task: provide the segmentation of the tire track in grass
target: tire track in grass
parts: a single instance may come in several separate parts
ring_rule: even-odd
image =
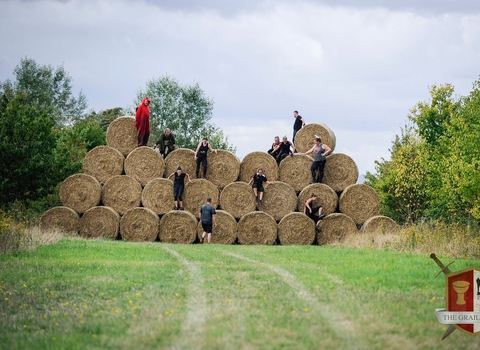
[[[200,346],[203,333],[203,328],[207,314],[206,305],[206,294],[202,287],[202,282],[201,271],[196,264],[189,261],[175,250],[168,247],[163,243],[161,247],[175,257],[189,272],[189,284],[187,290],[188,291],[186,307],[187,311],[177,342],[172,344],[171,348],[176,349],[183,349],[192,347],[192,343],[195,346]]]
[[[228,255],[233,257],[253,264],[262,265],[266,267],[276,274],[288,285],[294,290],[299,298],[308,304],[329,323],[331,329],[335,335],[337,337],[345,342],[345,348],[352,349],[369,349],[363,338],[359,338],[356,332],[354,323],[346,318],[343,314],[334,311],[330,305],[320,303],[313,293],[308,290],[303,284],[295,278],[295,276],[286,270],[274,265],[265,262],[252,259],[246,256],[231,252],[225,251],[220,251],[224,255]]]

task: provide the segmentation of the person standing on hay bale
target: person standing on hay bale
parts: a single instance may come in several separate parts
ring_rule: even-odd
[[[279,151],[279,147],[276,147],[280,145],[280,143],[279,136],[275,136],[274,139],[274,143],[272,143],[272,145],[271,149],[270,149],[266,152],[271,155],[276,159],[276,158],[278,155]]]
[[[151,101],[148,97],[143,98],[141,103],[136,109],[135,127],[138,132],[138,147],[142,146],[146,146],[148,143],[150,132],[150,125],[149,121],[150,113],[149,105]]]
[[[252,186],[255,197],[255,202],[260,205],[264,204],[263,203],[262,201],[264,192],[263,182],[264,182],[268,184],[272,183],[268,181],[264,173],[262,168],[259,168],[258,171],[252,178],[249,182],[248,185],[253,184]]]
[[[311,185],[312,184],[317,182],[321,184],[323,179],[324,173],[324,169],[326,162],[326,156],[332,152],[330,147],[326,144],[322,144],[320,137],[316,137],[314,141],[314,146],[309,150],[302,155],[306,155],[313,152],[314,154],[314,160],[311,167],[312,179]],[[319,174],[317,179],[316,172],[318,168]]]
[[[155,147],[159,146],[159,150],[161,155],[165,158],[171,152],[176,149],[176,144],[174,136],[169,128],[166,128],[164,132],[160,137],[160,139],[156,142]]]
[[[292,147],[295,152],[295,147],[292,142],[288,141],[287,136],[283,136],[282,142],[273,149],[278,152],[278,156],[276,157],[277,163],[278,165],[285,157],[289,156],[287,155],[293,156],[293,152],[291,150]]]
[[[197,147],[194,158],[196,161],[196,178],[199,178],[199,174],[200,166],[201,162],[203,165],[203,178],[206,179],[207,169],[207,154],[208,150],[217,153],[217,150],[212,148],[210,144],[208,142],[208,138],[204,137]]]
[[[296,134],[306,123],[304,119],[304,118],[299,115],[297,110],[296,109],[293,113],[295,120],[293,127],[293,135],[292,142],[294,142]]]
[[[212,228],[212,223],[214,228],[217,226],[216,219],[216,213],[215,209],[212,204],[212,198],[208,197],[206,200],[206,204],[203,204],[200,209],[199,216],[200,222],[201,220],[202,227],[204,231],[200,240],[200,243],[203,244],[205,236],[207,235],[207,242],[209,243],[211,242]]]
[[[304,209],[304,214],[314,221],[315,223],[315,227],[317,231],[320,231],[320,226],[319,228],[320,223],[326,215],[322,214],[323,208],[324,207],[320,206],[313,207],[314,202],[318,199],[316,198],[318,198],[316,194],[312,193],[310,198],[306,201]]]
[[[174,176],[174,186],[173,190],[174,196],[174,205],[173,210],[184,210],[183,205],[182,197],[184,190],[184,183],[185,177],[187,177],[190,183],[191,180],[189,174],[182,171],[182,167],[178,166],[177,171],[169,175],[167,179],[170,179],[170,177]]]

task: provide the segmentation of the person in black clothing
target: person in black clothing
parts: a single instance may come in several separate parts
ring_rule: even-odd
[[[191,180],[189,174],[182,171],[182,168],[179,166],[176,171],[169,175],[167,179],[170,179],[170,177],[174,176],[174,187],[173,191],[174,197],[174,206],[173,210],[184,210],[183,206],[182,197],[184,189],[184,183],[185,177],[187,177],[190,183]]]
[[[296,134],[306,123],[303,117],[302,117],[297,113],[299,112],[295,110],[293,113],[295,120],[293,127],[293,135],[292,142],[294,142]]]
[[[295,151],[295,147],[292,142],[288,141],[287,137],[283,135],[283,139],[281,143],[277,146],[276,147],[277,152],[278,150],[278,154],[276,158],[278,165],[285,157],[289,156],[287,155],[293,156],[293,153],[290,148],[293,148],[294,152]]]
[[[156,142],[155,147],[159,147],[160,154],[165,158],[171,151],[175,150],[176,146],[176,144],[174,136],[171,132],[169,128],[168,127],[160,137],[160,139]]]
[[[217,153],[217,150],[212,148],[208,141],[207,137],[204,137],[202,141],[203,142],[200,142],[197,148],[195,153],[194,158],[196,161],[196,178],[199,178],[199,174],[200,166],[201,162],[203,165],[203,178],[206,179],[207,169],[207,154],[208,150]]]
[[[203,244],[205,236],[207,235],[207,241],[209,244],[211,240],[212,230],[212,223],[214,228],[217,226],[216,217],[216,213],[215,209],[212,204],[212,198],[208,197],[206,200],[206,204],[202,205],[199,212],[199,218],[201,222],[203,230],[204,230],[201,238],[199,243]]]
[[[326,215],[322,213],[323,207],[321,206],[312,207],[314,203],[317,199],[318,198],[316,194],[312,193],[310,198],[306,201],[304,209],[304,214],[306,215],[315,222],[315,226],[317,231],[319,231],[319,225],[320,223]]]
[[[281,145],[280,144],[279,136],[275,136],[274,139],[274,143],[272,143],[272,145],[271,149],[270,149],[266,152],[271,155],[276,159],[276,158],[278,155],[279,149],[277,146]]]
[[[253,184],[252,186],[255,197],[255,201],[260,205],[262,205],[263,193],[264,193],[263,182],[264,182],[268,184],[272,183],[268,181],[264,173],[262,168],[259,168],[258,171],[252,178],[249,182],[248,185]]]

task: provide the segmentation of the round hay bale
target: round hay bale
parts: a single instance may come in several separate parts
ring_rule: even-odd
[[[359,173],[358,168],[356,164],[352,158],[344,154],[338,153],[327,156],[327,160],[325,166],[324,172],[323,183],[331,187],[334,191],[339,192],[343,191],[347,187],[356,183],[358,179]]]
[[[40,230],[43,232],[54,230],[58,230],[65,233],[73,233],[78,234],[80,226],[79,223],[80,218],[77,212],[70,208],[65,206],[58,206],[60,207],[55,207],[48,210],[43,214],[40,220]]]
[[[335,135],[331,129],[327,125],[320,123],[312,123],[306,125],[299,130],[295,137],[295,141],[294,143],[295,147],[299,153],[303,153],[307,151],[313,147],[315,135],[321,136],[322,143],[326,144],[334,151],[336,144],[336,139]]]
[[[78,213],[83,213],[92,207],[97,206],[100,202],[102,189],[100,183],[92,176],[85,174],[75,174],[70,176],[62,182],[59,195],[62,204],[73,209]]]
[[[223,188],[229,184],[237,180],[239,176],[240,168],[240,162],[239,158],[232,153],[228,151],[224,150],[217,150],[217,153],[209,153],[207,156],[207,161],[208,165],[207,176],[208,180],[210,181],[219,188]],[[204,168],[201,166],[200,171]]]
[[[264,212],[259,211],[255,211],[245,215],[239,220],[237,228],[238,243],[251,245],[258,244],[264,244],[271,245],[276,241],[277,235],[277,224],[272,216]]]
[[[337,241],[343,241],[346,236],[349,235],[356,234],[358,231],[354,221],[348,216],[344,214],[338,213],[333,213],[325,217],[320,224],[321,232],[317,232],[317,242],[319,245],[323,245],[331,243]]]
[[[276,181],[278,178],[278,166],[275,159],[272,156],[265,152],[256,151],[246,155],[241,162],[240,167],[240,181],[246,182],[248,183],[251,179],[257,172],[259,168],[263,168],[265,175],[269,181]]]
[[[93,176],[103,185],[111,176],[120,175],[123,173],[125,159],[122,153],[116,149],[108,146],[98,146],[88,152],[84,159],[83,166],[83,173]]]
[[[337,208],[338,202],[338,196],[336,192],[328,186],[324,184],[316,183],[308,186],[303,189],[298,196],[297,203],[297,210],[303,213],[304,211],[305,204],[308,198],[310,198],[312,193],[316,194],[318,197],[316,201],[314,202],[314,206],[322,206],[323,208],[322,213],[327,215],[335,212]]]
[[[305,187],[309,185],[312,180],[310,168],[311,168],[313,162],[312,158],[304,155],[294,154],[294,157],[287,157],[282,160],[279,166],[279,180],[292,186],[296,192],[300,191]]]
[[[133,150],[138,147],[138,132],[135,127],[135,117],[131,116],[123,116],[117,118],[111,122],[108,128],[106,133],[106,137],[107,145],[116,149],[126,156]]]
[[[231,183],[224,188],[220,194],[220,207],[238,219],[244,215],[250,212],[255,211],[256,207],[255,201],[255,197],[251,186],[244,182],[238,181]]]
[[[237,223],[235,219],[232,215],[225,211],[221,210],[216,210],[216,214],[217,226],[212,228],[211,243],[220,244],[230,244],[234,243],[237,237]],[[200,220],[197,226],[197,234],[199,239],[201,238],[203,233],[203,228]],[[207,241],[207,237],[205,237],[205,242]]]
[[[370,217],[378,215],[380,206],[380,200],[378,195],[372,187],[364,184],[355,184],[347,187],[340,196],[339,201],[339,208],[340,212],[351,217],[356,224],[361,225]]]
[[[139,182],[127,175],[116,175],[105,182],[101,192],[103,204],[112,208],[122,215],[131,209],[140,206],[142,194],[142,188]]]
[[[115,239],[117,236],[119,231],[120,215],[112,208],[104,206],[97,206],[90,209],[84,213],[80,220],[80,236],[87,238],[97,238],[101,237]]]
[[[157,178],[148,182],[145,186],[142,193],[142,204],[143,206],[152,210],[158,214],[162,215],[170,211],[173,205],[173,181],[162,178]]]
[[[162,156],[152,148],[143,146],[145,147],[138,147],[129,154],[125,160],[125,171],[126,175],[130,176],[139,182],[144,187],[151,179],[160,178],[164,175],[165,163]]]
[[[148,208],[138,207],[127,211],[120,220],[120,232],[123,240],[138,242],[151,242],[155,241],[158,235],[159,223],[159,218],[157,214]]]
[[[297,198],[296,193],[293,187],[283,182],[278,181],[274,181],[265,188],[263,199],[263,204],[259,206],[259,209],[263,211],[272,216],[275,220],[279,221],[286,215],[294,211],[297,205]]]
[[[174,172],[177,171],[178,166],[180,166],[184,172],[188,173],[192,179],[195,177],[196,163],[195,158],[195,153],[193,150],[184,148],[178,148],[167,155],[165,159],[165,164],[164,177],[167,177]]]
[[[197,234],[197,220],[194,215],[186,211],[170,211],[161,218],[159,225],[159,237],[161,242],[184,244],[190,244],[195,241]]]
[[[392,219],[388,217],[380,215],[378,215],[370,218],[365,221],[361,228],[361,232],[368,234],[395,234],[399,232],[400,226]]]
[[[183,199],[184,208],[188,211],[196,216],[198,215],[201,205],[205,204],[208,197],[212,198],[212,205],[217,208],[219,200],[219,190],[214,184],[209,181],[205,179],[195,179],[185,184]]]
[[[300,245],[309,245],[313,244],[315,237],[315,223],[308,217],[302,213],[294,212],[288,214],[282,218],[278,225],[278,235],[281,245],[291,245],[295,244]]]

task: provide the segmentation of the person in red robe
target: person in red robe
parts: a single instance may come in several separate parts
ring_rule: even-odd
[[[137,129],[138,133],[138,147],[143,146],[147,146],[149,138],[150,132],[150,125],[149,121],[150,113],[149,105],[151,101],[148,97],[142,99],[141,104],[137,107],[136,112],[135,128]]]

